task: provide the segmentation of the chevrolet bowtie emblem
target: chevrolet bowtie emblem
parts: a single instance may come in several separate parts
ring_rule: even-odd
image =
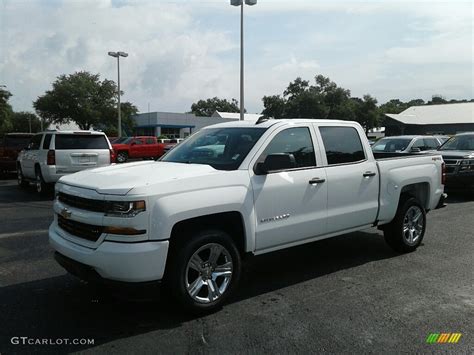
[[[72,214],[68,209],[64,208],[60,213],[61,216],[66,219],[70,218]]]

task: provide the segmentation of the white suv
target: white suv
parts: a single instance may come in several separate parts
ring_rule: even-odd
[[[48,131],[39,133],[32,137],[31,141],[27,147],[19,154],[17,161],[17,170],[18,184],[22,187],[27,186],[30,181],[35,183],[37,193],[43,193],[47,191],[51,185],[58,181],[60,177],[86,169],[110,165],[114,160],[114,153],[111,145],[107,137],[103,132],[81,131]]]

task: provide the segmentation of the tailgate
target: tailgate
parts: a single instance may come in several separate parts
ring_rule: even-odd
[[[103,166],[110,164],[110,146],[105,135],[91,134],[86,134],[82,133],[60,134],[56,134],[54,140],[54,145],[56,165],[57,171],[63,173],[69,173],[91,168]]]
[[[95,151],[87,150],[56,150],[56,165],[57,169],[66,172],[76,172],[85,169],[103,166],[110,164],[110,150],[93,150]]]

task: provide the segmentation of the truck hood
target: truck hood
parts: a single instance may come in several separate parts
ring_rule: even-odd
[[[193,178],[200,178],[218,173],[219,171],[208,165],[174,163],[164,162],[153,162],[141,162],[122,164],[116,164],[109,166],[83,171],[62,177],[58,182],[69,185],[94,190],[101,194],[125,195],[135,188],[141,188],[180,179]]]
[[[467,158],[474,158],[474,151],[469,151],[451,150],[440,150],[437,152],[443,156],[443,158],[450,158],[454,159]]]

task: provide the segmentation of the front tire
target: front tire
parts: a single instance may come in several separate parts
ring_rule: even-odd
[[[412,197],[401,198],[396,215],[393,221],[384,228],[384,236],[387,244],[397,252],[406,253],[415,251],[421,243],[425,233],[426,227],[426,213],[424,208],[416,198]]]
[[[171,290],[183,306],[190,311],[197,314],[211,312],[221,307],[229,296],[233,293],[239,281],[241,272],[241,259],[240,254],[232,238],[225,232],[218,230],[207,230],[193,235],[179,247],[171,258],[167,277]]]
[[[17,170],[17,182],[19,187],[24,188],[28,187],[29,185],[28,181],[25,181],[20,165],[19,167],[18,165]]]

